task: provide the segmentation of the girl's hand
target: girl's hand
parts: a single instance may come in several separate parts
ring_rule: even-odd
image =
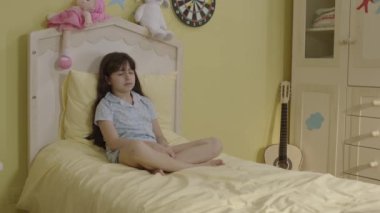
[[[175,158],[175,153],[172,148],[173,147],[168,146],[170,145],[165,145],[167,146],[163,146],[167,149],[166,150],[170,157]]]
[[[167,154],[171,157],[175,158],[175,154],[171,147],[169,146],[162,145],[158,143],[146,142],[149,146],[150,146],[155,150],[162,153]]]

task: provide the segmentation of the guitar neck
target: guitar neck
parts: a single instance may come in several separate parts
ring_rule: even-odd
[[[287,160],[287,153],[288,135],[288,104],[286,103],[282,103],[281,106],[281,119],[280,136],[279,155],[279,159],[280,161]]]

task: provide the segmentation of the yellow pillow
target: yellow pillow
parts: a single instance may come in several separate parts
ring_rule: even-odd
[[[158,120],[160,125],[162,129],[166,129],[173,130],[174,128],[175,98],[174,100],[175,95],[176,85],[176,73],[169,74],[149,74],[139,75],[139,79],[142,86],[143,91],[148,98],[152,101],[157,114]]]
[[[75,139],[84,142],[88,142],[84,138],[90,134],[92,130],[92,107],[96,97],[97,74],[71,70],[65,80],[62,87],[62,102],[61,133],[61,137],[65,139]],[[152,101],[155,107],[160,125],[164,129],[174,129],[174,116],[175,104],[174,100],[176,84],[176,77],[175,73],[170,73],[168,74],[148,74],[138,75],[144,92]]]

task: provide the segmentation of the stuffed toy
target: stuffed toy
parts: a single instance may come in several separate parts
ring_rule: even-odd
[[[69,47],[69,41],[70,31],[77,29],[78,30],[82,29],[94,23],[99,22],[104,20],[109,17],[105,13],[105,5],[103,0],[76,0],[76,5],[69,8],[62,12],[55,14],[48,15],[48,27],[53,27],[62,32],[60,53],[57,62],[57,66],[61,69],[68,69],[72,66],[72,61],[70,57],[67,52],[67,48]]]
[[[134,17],[136,22],[145,27],[148,29],[152,37],[156,39],[163,40],[169,40],[173,37],[172,33],[168,31],[164,18],[161,12],[160,6],[162,5],[167,8],[169,5],[169,0],[145,0],[143,4],[138,7],[135,13]]]

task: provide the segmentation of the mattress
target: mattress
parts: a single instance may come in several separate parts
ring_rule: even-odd
[[[84,141],[59,140],[49,145],[40,151],[31,166],[25,186],[17,207],[31,212],[48,213],[60,212],[101,213],[110,212],[114,213],[129,212],[135,213],[144,212],[154,213],[211,212],[298,212],[380,212],[380,186],[351,180],[337,178],[331,175],[309,172],[290,171],[244,160],[225,154],[220,156],[225,162],[225,166],[215,167],[200,167],[187,169],[163,176],[159,174],[152,175],[146,171],[136,169],[119,164],[108,163],[103,150]],[[180,143],[187,140],[182,137],[171,132],[168,138],[172,143]]]

